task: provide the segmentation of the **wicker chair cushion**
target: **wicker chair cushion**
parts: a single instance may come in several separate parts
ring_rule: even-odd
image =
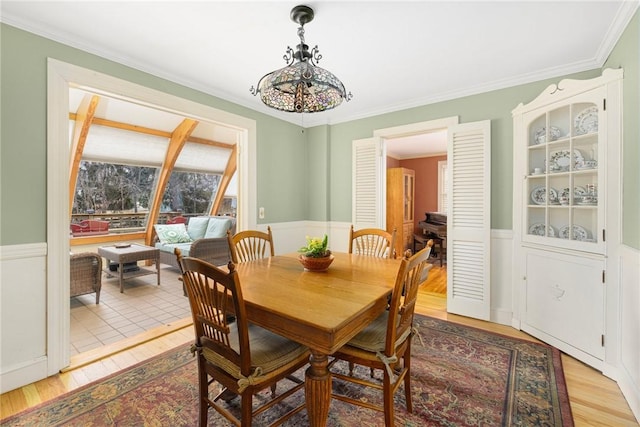
[[[273,333],[263,328],[253,325],[249,325],[249,338],[251,354],[252,368],[261,367],[263,376],[281,367],[294,360],[307,351],[306,347],[281,336]],[[233,370],[216,362],[222,357],[215,352],[207,347],[206,340],[203,340],[203,355],[210,362],[224,369],[230,374],[239,379],[239,367],[235,366]],[[239,353],[239,348],[236,328],[232,328],[230,335],[230,342],[232,347]]]
[[[367,351],[375,353],[376,352],[384,350],[387,330],[388,312],[386,311],[379,316],[357,335],[349,341],[348,345]]]
[[[210,217],[209,221],[205,235],[205,238],[219,238],[226,237],[227,230],[229,230],[232,226],[232,221],[230,218]]]
[[[358,348],[362,350],[374,353],[384,351],[386,338],[388,317],[388,311],[386,311],[379,316],[361,332],[349,341],[347,345]],[[402,336],[396,337],[396,347],[404,341],[411,332],[412,330],[408,329]]]
[[[174,257],[174,249],[179,248],[183,256],[188,256],[191,248],[192,243],[184,243],[168,244],[164,244],[160,242],[155,243],[155,247],[164,252],[170,253]]]
[[[182,224],[174,224],[166,225],[158,224],[154,225],[155,230],[159,239],[161,243],[169,244],[178,243],[187,243],[192,241],[186,229],[185,224],[181,223]]]
[[[209,217],[194,217],[189,220],[189,222],[187,227],[187,231],[192,240],[194,241],[198,239],[204,238],[209,222]]]

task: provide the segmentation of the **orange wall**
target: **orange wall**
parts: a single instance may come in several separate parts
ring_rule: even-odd
[[[392,168],[401,167],[400,164],[400,160],[391,157],[387,157],[387,168]]]
[[[400,160],[398,166],[414,170],[415,174],[414,219],[414,231],[418,231],[418,222],[425,220],[425,212],[438,212],[438,200],[437,196],[438,184],[438,161],[448,160],[446,154],[444,156],[439,156]]]

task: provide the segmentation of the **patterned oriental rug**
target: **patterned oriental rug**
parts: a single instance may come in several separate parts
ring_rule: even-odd
[[[547,345],[534,343],[423,316],[416,315],[415,322],[420,336],[414,338],[412,352],[412,384],[414,411],[410,415],[406,410],[403,388],[396,393],[396,426],[573,426],[572,418],[559,351]],[[0,425],[7,426],[197,426],[197,389],[196,362],[185,345],[117,373],[3,420]],[[385,425],[382,413],[332,400],[327,427],[364,427]],[[374,390],[364,392],[361,387],[336,381],[333,386],[344,392],[372,401],[381,402],[381,392]],[[284,425],[290,426],[308,426],[307,415],[304,409]],[[254,420],[256,427],[268,424],[268,416],[285,409],[276,407]],[[210,409],[209,426],[226,426],[230,424]],[[369,377],[369,368],[359,367],[355,374]],[[228,403],[239,414],[239,398]],[[266,390],[253,399],[268,399],[271,393]],[[303,390],[289,398],[294,401],[304,399]],[[346,370],[346,364],[333,367]],[[302,370],[298,374],[301,379],[304,375]]]

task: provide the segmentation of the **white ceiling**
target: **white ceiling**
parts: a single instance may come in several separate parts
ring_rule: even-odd
[[[313,1],[303,2],[315,10],[315,20],[305,25],[305,40],[312,47],[317,44],[323,57],[319,65],[335,73],[353,94],[353,100],[329,111],[303,115],[279,112],[265,107],[248,90],[266,73],[286,65],[282,58],[287,47],[298,44],[297,24],[289,19],[290,10],[300,1],[31,1],[3,0],[0,4],[0,18],[3,22],[224,99],[306,127],[322,124],[333,124],[501,88],[601,67],[638,6],[638,1],[370,1]]]

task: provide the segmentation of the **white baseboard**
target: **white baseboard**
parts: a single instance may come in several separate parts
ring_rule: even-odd
[[[640,425],[640,389],[637,384],[634,384],[632,378],[626,373],[618,376],[617,383],[630,408],[633,413],[637,421]]]
[[[2,373],[0,375],[0,393],[4,393],[32,383],[48,377],[47,371],[48,369],[48,360],[46,356],[33,360],[7,367],[3,367]]]

